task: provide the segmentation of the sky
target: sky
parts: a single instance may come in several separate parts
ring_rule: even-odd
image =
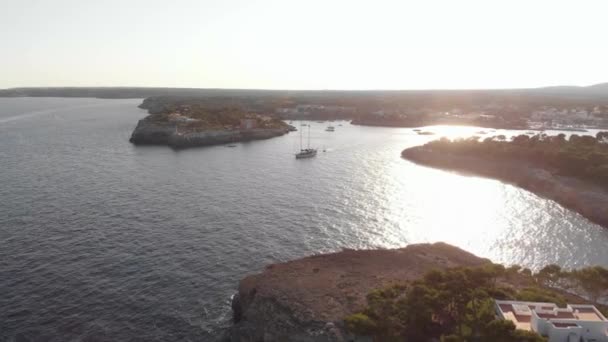
[[[608,28],[606,24],[608,1],[602,0],[502,0],[190,0],[0,0],[0,88],[31,86],[127,86],[278,89],[436,89],[515,88],[555,85],[588,85],[608,81]]]

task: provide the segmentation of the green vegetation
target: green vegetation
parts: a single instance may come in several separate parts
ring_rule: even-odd
[[[162,122],[166,122],[170,120],[177,120],[179,126],[186,130],[221,129],[231,129],[240,127],[241,119],[249,118],[256,119],[256,128],[275,128],[286,127],[285,123],[279,119],[268,116],[250,113],[236,106],[218,106],[197,104],[187,105],[170,104],[157,113],[150,116],[151,120]]]
[[[510,142],[503,136],[495,136],[481,141],[476,137],[464,139],[451,140],[444,138],[428,143],[427,147],[447,153],[481,157],[485,159],[523,161],[544,169],[555,174],[574,177],[608,188],[608,132],[599,132],[596,137],[572,135],[568,140],[563,133],[552,137],[545,134],[538,134],[533,136],[521,135],[514,137]]]
[[[539,271],[535,276],[536,283],[543,286],[549,286],[562,288],[572,292],[581,294],[590,299],[592,302],[597,303],[600,298],[608,296],[608,269],[598,266],[588,267],[575,270],[563,270],[557,265],[548,265]]]
[[[505,268],[501,265],[487,264],[482,267],[468,268],[453,268],[442,271],[432,270],[418,280],[405,284],[400,284],[372,291],[367,297],[367,306],[363,311],[344,318],[346,327],[350,332],[360,335],[373,337],[375,341],[427,341],[431,340],[452,341],[482,341],[519,342],[546,341],[543,337],[531,332],[516,330],[512,322],[496,319],[493,299],[504,299],[528,301],[554,302],[560,306],[566,306],[566,300],[562,294],[549,287],[568,284],[567,290],[578,290],[595,301],[603,295],[608,295],[608,270],[598,266],[570,271],[565,271],[555,265],[550,265],[535,274],[518,266]]]
[[[538,302],[549,302],[557,304],[560,307],[565,307],[567,303],[566,299],[561,295],[557,293],[545,290],[538,287],[527,287],[520,290],[515,294],[514,299],[523,301]]]

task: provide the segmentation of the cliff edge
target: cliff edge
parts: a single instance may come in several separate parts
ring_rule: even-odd
[[[383,250],[350,250],[329,254],[312,256],[288,262],[270,265],[261,273],[249,276],[240,281],[238,292],[233,299],[234,324],[227,333],[226,340],[231,342],[314,341],[353,341],[357,339],[344,331],[343,319],[348,315],[362,310],[366,304],[366,295],[374,289],[419,278],[426,272],[434,268],[444,268],[460,266],[474,266],[490,262],[458,248],[442,243],[411,245],[401,249]]]
[[[213,145],[245,141],[265,139],[283,135],[296,129],[273,116],[250,112],[243,108],[220,105],[210,102],[201,101],[192,103],[190,99],[179,97],[152,97],[144,100],[139,107],[147,110],[151,114],[139,121],[130,138],[130,142],[137,144],[157,144],[166,145],[176,148]]]
[[[154,121],[149,116],[139,121],[131,136],[129,141],[137,145],[167,145],[174,148],[182,148],[222,144],[246,141],[267,139],[283,135],[293,130],[289,127],[259,128],[242,130],[240,129],[212,129],[185,131],[175,123]]]

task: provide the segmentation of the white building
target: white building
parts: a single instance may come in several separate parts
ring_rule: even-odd
[[[514,323],[517,329],[527,330],[536,332],[543,336],[548,337],[549,342],[608,342],[608,320],[592,305],[582,305],[568,304],[566,308],[560,308],[554,303],[508,301],[496,300],[496,313],[499,318],[510,320]]]

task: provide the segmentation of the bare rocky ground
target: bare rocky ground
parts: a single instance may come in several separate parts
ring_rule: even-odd
[[[396,283],[417,279],[429,270],[460,266],[473,266],[490,262],[458,248],[443,243],[410,245],[404,248],[388,250],[346,250],[336,253],[312,256],[284,263],[270,265],[261,273],[248,276],[240,282],[238,292],[233,302],[235,323],[226,336],[226,340],[235,342],[310,341],[349,341],[360,340],[348,335],[343,328],[343,319],[348,315],[362,310],[366,303],[366,296],[370,291]]]

